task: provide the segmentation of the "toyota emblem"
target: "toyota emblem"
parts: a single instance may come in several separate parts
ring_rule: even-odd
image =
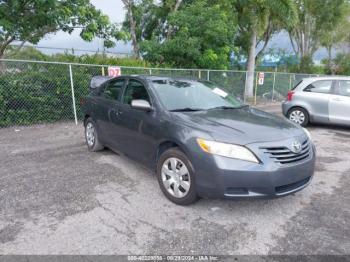
[[[294,141],[292,144],[291,150],[293,153],[297,153],[296,154],[301,152],[302,148],[302,146],[300,142],[298,141]]]

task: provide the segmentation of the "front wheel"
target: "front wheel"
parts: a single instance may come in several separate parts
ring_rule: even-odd
[[[288,119],[297,124],[303,127],[307,126],[309,122],[309,117],[308,113],[305,109],[297,107],[298,108],[293,108],[289,111],[287,115]]]
[[[188,205],[194,203],[198,199],[195,188],[195,178],[193,169],[191,164],[186,155],[177,148],[171,148],[164,152],[160,157],[157,166],[157,176],[159,185],[162,191],[167,198],[174,203],[180,205]]]

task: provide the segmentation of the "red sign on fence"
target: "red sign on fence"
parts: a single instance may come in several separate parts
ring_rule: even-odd
[[[263,72],[259,72],[258,77],[258,83],[259,85],[263,85],[264,83],[264,73]]]
[[[121,75],[121,68],[119,67],[108,67],[108,76],[112,77],[116,77]]]

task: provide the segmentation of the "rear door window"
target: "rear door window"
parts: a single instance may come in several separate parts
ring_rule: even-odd
[[[337,94],[342,96],[346,96],[350,97],[350,80],[340,80],[339,82],[338,80],[337,89]]]
[[[125,81],[125,79],[116,79],[118,80],[113,80],[107,83],[106,84],[101,94],[101,96],[107,99],[114,100],[118,101],[120,97]]]
[[[316,93],[323,93],[328,94],[332,93],[332,85],[333,81],[331,80],[321,80],[312,83],[305,88],[304,91]]]

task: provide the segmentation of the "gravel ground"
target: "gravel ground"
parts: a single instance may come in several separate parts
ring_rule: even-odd
[[[83,128],[72,123],[53,124],[28,127],[0,129],[0,254],[187,254],[224,254],[228,255],[251,254],[350,254],[350,130],[344,128],[315,126],[309,128],[316,144],[318,153],[317,170],[312,184],[301,192],[282,198],[270,200],[209,200],[203,199],[194,205],[186,207],[177,206],[168,201],[162,194],[153,173],[131,160],[107,150],[96,153],[89,153],[84,143]]]

